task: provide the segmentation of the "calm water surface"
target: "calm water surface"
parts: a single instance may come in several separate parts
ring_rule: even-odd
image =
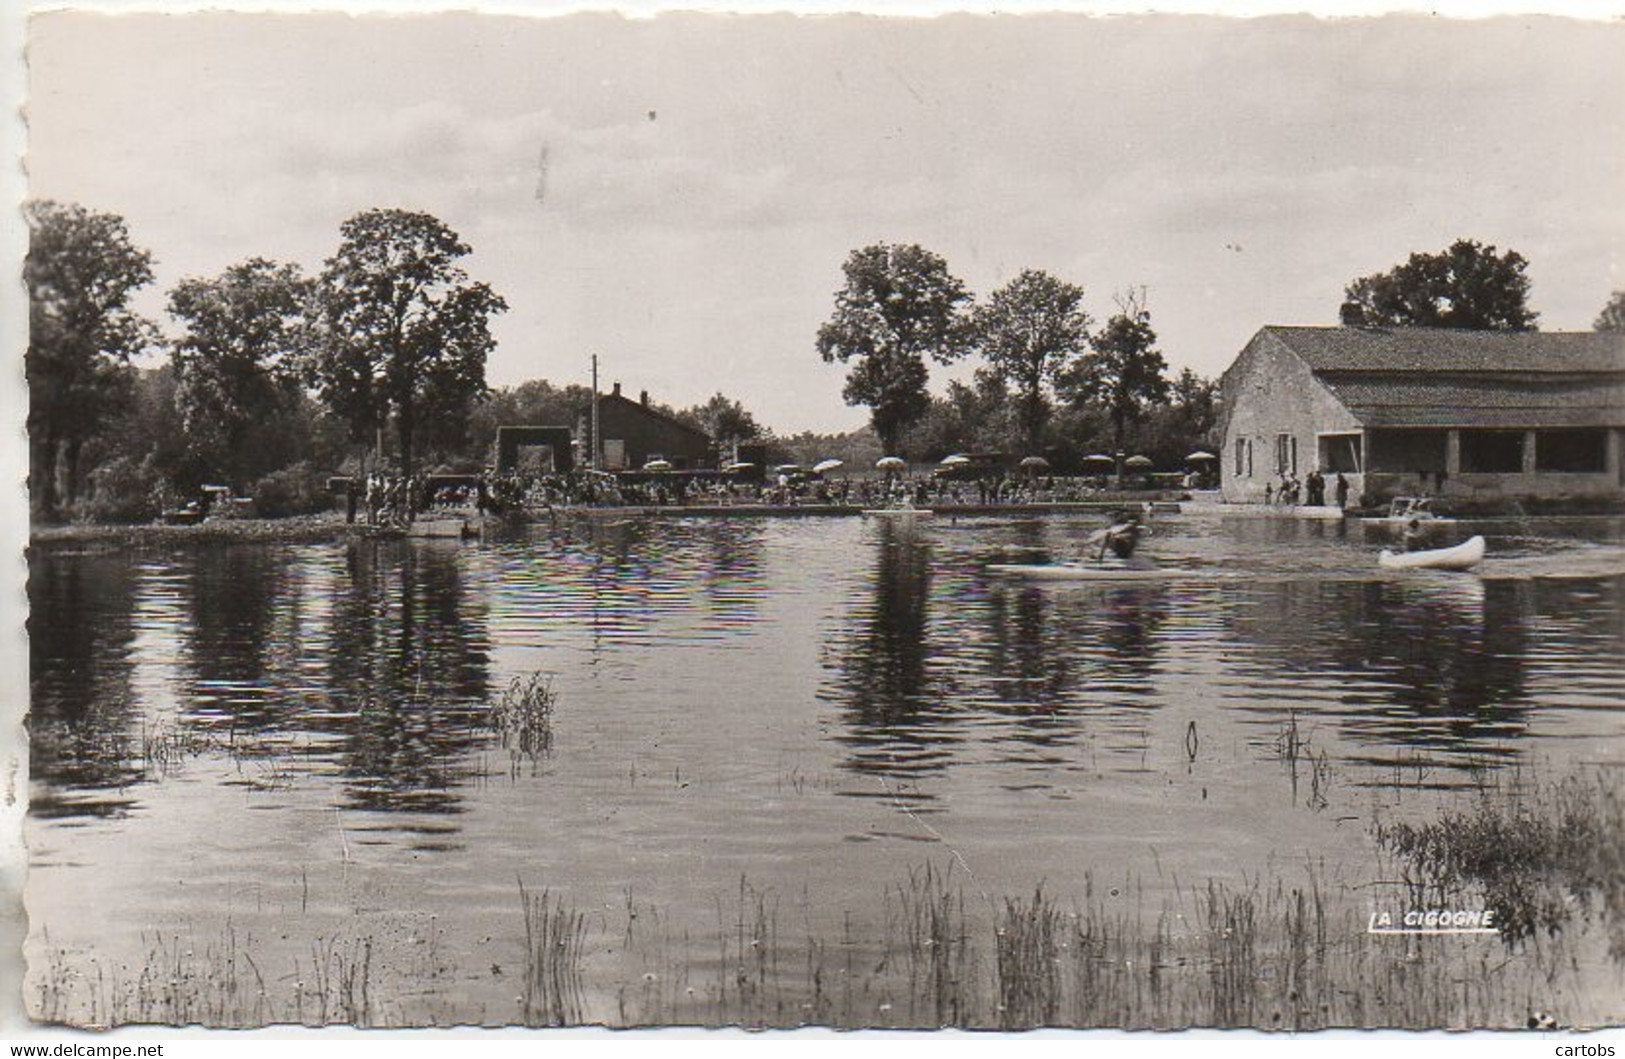
[[[522,932],[517,885],[548,890],[610,925],[610,910],[647,902],[672,938],[713,930],[743,878],[813,923],[874,914],[882,892],[926,862],[963,872],[967,888],[989,895],[1080,890],[1086,880],[1129,880],[1142,901],[1206,877],[1237,880],[1312,863],[1336,878],[1370,872],[1374,818],[1432,819],[1490,769],[1619,766],[1625,743],[1625,527],[1617,519],[1483,523],[1491,551],[1480,574],[1378,574],[1381,531],[1353,525],[1181,516],[1162,519],[1144,551],[1193,575],[1166,583],[1037,585],[989,574],[989,564],[1073,557],[1099,522],[1081,518],[654,520],[581,521],[479,545],[408,541],[35,555],[31,564],[33,718],[30,910],[33,944],[118,958],[162,931],[215,931],[226,921],[274,946],[360,925],[423,955],[443,1020],[509,1021]],[[557,695],[550,748],[530,756],[500,744],[486,711],[514,677],[545,672]],[[610,998],[588,998],[591,1017],[614,1018]],[[1294,730],[1304,752],[1294,763],[1281,752]]]

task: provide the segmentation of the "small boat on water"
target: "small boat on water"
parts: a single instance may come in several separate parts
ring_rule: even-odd
[[[1481,562],[1485,554],[1485,539],[1481,536],[1474,536],[1455,547],[1408,552],[1394,552],[1384,548],[1379,554],[1378,560],[1381,567],[1392,569],[1411,569],[1416,568],[1458,570],[1469,569]]]
[[[420,516],[406,526],[406,536],[415,539],[460,539],[476,535],[468,519],[460,516],[450,517],[426,517]]]
[[[861,514],[866,517],[926,518],[934,516],[934,511],[928,508],[899,507],[895,508],[863,509]]]
[[[1056,581],[1131,582],[1136,581],[1158,581],[1180,576],[1186,572],[1178,569],[1065,562],[1046,564],[993,564],[986,567],[991,573],[1035,580]]]
[[[1431,524],[1454,523],[1457,519],[1440,514],[1432,508],[1432,498],[1400,496],[1393,499],[1387,513],[1383,515],[1367,516],[1367,521],[1404,524],[1414,520]]]

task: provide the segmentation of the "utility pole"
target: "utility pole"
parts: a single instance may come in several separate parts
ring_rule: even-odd
[[[592,379],[591,383],[592,393],[590,431],[590,447],[589,466],[591,470],[599,471],[599,413],[598,360],[597,355],[593,354],[591,359],[592,371]]]

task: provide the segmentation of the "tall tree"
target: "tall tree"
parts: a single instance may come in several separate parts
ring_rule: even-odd
[[[1344,326],[1417,326],[1465,329],[1519,331],[1535,330],[1538,315],[1527,308],[1530,281],[1524,273],[1528,262],[1514,250],[1497,255],[1496,248],[1463,238],[1439,254],[1413,253],[1408,260],[1390,271],[1360,278],[1348,285],[1339,315]]]
[[[996,451],[1019,439],[1020,428],[1012,420],[1013,403],[1003,378],[987,367],[976,370],[970,384],[957,380],[949,380],[944,396],[931,398],[928,411],[904,433],[910,450],[928,459],[939,459],[955,453]]]
[[[1625,289],[1614,292],[1594,323],[1594,331],[1625,332]]]
[[[1140,436],[1145,453],[1164,466],[1176,466],[1196,449],[1210,449],[1216,443],[1212,435],[1217,422],[1218,384],[1185,367],[1170,384],[1167,402],[1151,410]]]
[[[1046,392],[1069,361],[1087,348],[1090,319],[1081,307],[1083,289],[1040,271],[1026,270],[995,293],[972,313],[972,332],[975,342],[992,371],[1015,391],[1025,448],[1030,454],[1038,451],[1050,409]]]
[[[851,252],[843,267],[846,283],[837,293],[834,314],[817,332],[817,349],[826,362],[854,362],[842,394],[849,405],[869,405],[874,430],[889,454],[895,449],[901,430],[929,408],[927,357],[947,364],[963,354],[966,347],[961,305],[971,297],[962,283],[950,273],[943,258],[918,246],[877,244]]]
[[[704,403],[679,411],[676,417],[706,432],[718,447],[724,449],[734,443],[754,439],[765,433],[753,416],[740,402],[717,392]]]
[[[152,280],[152,255],[132,244],[123,218],[112,214],[91,212],[80,206],[37,200],[23,207],[31,236],[23,271],[30,298],[30,337],[24,360],[29,389],[30,482],[34,509],[45,517],[55,517],[60,501],[74,501],[80,487],[80,451],[121,404],[131,388],[129,358],[158,341],[155,327],[128,307],[131,295]]]
[[[1164,356],[1155,348],[1156,338],[1142,292],[1131,292],[1117,297],[1119,310],[1093,339],[1093,350],[1077,360],[1064,377],[1060,388],[1076,403],[1092,402],[1100,405],[1113,425],[1113,444],[1121,452],[1129,425],[1140,421],[1152,405],[1166,400],[1169,390]]]
[[[243,486],[279,465],[287,454],[285,414],[293,411],[300,394],[299,359],[305,335],[305,318],[313,287],[296,266],[252,258],[211,279],[190,278],[179,283],[170,293],[169,313],[186,327],[184,335],[173,345],[177,403],[193,464],[212,475],[224,474]]]
[[[316,330],[308,374],[326,407],[349,423],[355,440],[364,440],[393,416],[400,449],[402,474],[413,473],[414,440],[423,416],[466,416],[471,403],[485,391],[485,363],[495,343],[489,328],[490,318],[506,310],[506,302],[484,283],[471,282],[457,262],[471,251],[452,229],[430,214],[394,209],[374,209],[354,216],[341,226],[342,244],[319,278],[320,325]]]
[[[561,387],[543,379],[534,379],[509,387],[495,387],[475,406],[469,418],[468,438],[473,451],[488,452],[495,439],[497,427],[505,425],[565,426],[574,429],[581,427],[585,418],[584,410],[590,408],[592,391],[586,386],[572,383]]]

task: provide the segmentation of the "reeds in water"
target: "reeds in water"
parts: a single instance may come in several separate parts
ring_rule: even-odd
[[[582,1022],[582,959],[586,920],[582,913],[566,906],[562,899],[545,890],[539,895],[530,894],[521,881],[519,888],[524,915],[525,943],[525,969],[520,1019],[526,1026],[558,1026],[577,1025]]]
[[[502,746],[510,752],[510,775],[517,775],[523,763],[534,764],[551,753],[553,742],[552,719],[557,699],[550,677],[540,672],[524,676],[514,676],[487,714],[487,726],[499,733]]]
[[[377,1025],[372,939],[319,936],[311,941],[308,958],[296,958],[292,974],[268,981],[255,957],[255,942],[228,923],[218,935],[204,940],[191,933],[149,934],[139,964],[110,966],[96,959],[58,949],[47,950],[42,967],[35,968],[36,990],[32,1015],[41,1022],[103,1028],[131,1024],[248,1028],[277,1023],[298,1023],[311,1026],[346,1025],[361,1027]]]
[[[1046,884],[1019,898],[965,891],[965,867],[923,865],[883,890],[877,907],[819,909],[811,893],[790,901],[745,879],[717,901],[713,931],[687,911],[626,900],[616,923],[614,905],[589,917],[553,891],[532,892],[520,884],[525,976],[513,1017],[528,1026],[568,1026],[601,1019],[620,1025],[729,1025],[1019,1029],[1042,1026],[1149,1028],[1200,1026],[1303,1030],[1337,1027],[1512,1028],[1555,1008],[1564,1025],[1598,1024],[1617,1017],[1616,981],[1606,966],[1586,965],[1592,944],[1607,940],[1616,959],[1625,959],[1625,797],[1601,775],[1542,785],[1485,786],[1474,805],[1427,823],[1379,826],[1379,843],[1403,861],[1405,899],[1418,907],[1494,907],[1504,936],[1402,936],[1369,932],[1370,889],[1328,881],[1322,867],[1181,886],[1152,903],[1132,878],[1101,886],[1086,872],[1063,900]],[[440,1019],[406,999],[437,997],[439,980],[413,981],[409,965],[376,957],[370,939],[318,940],[289,975],[261,975],[264,959],[229,927],[206,945],[176,936],[150,938],[135,971],[53,949],[30,970],[36,1018],[74,1024],[256,1025],[276,1021],[426,1026]]]
[[[1512,1028],[1561,995],[1565,1024],[1604,1021],[1615,999],[1556,945],[1512,953],[1486,937],[1398,937],[1371,933],[1347,894],[1328,893],[1315,872],[1300,886],[1275,878],[1238,886],[1212,881],[1149,909],[1134,886],[1099,887],[1086,877],[1082,898],[1065,904],[1040,887],[1027,897],[968,901],[950,873],[927,865],[888,890],[885,915],[877,922],[854,910],[832,922],[803,904],[805,931],[785,930],[786,905],[745,881],[719,906],[715,935],[690,933],[650,906],[625,904],[639,925],[618,927],[609,910],[591,918],[555,892],[521,889],[524,973],[512,1021],[536,1027],[611,1024],[1025,1029],[1045,1026],[1134,1028],[1245,1027],[1296,1031],[1335,1027]],[[382,961],[369,939],[318,939],[287,975],[263,975],[251,941],[230,932],[201,948],[174,937],[153,938],[134,978],[106,963],[55,950],[33,969],[35,1017],[47,1022],[104,1026],[127,1024],[248,1026],[279,1022],[393,1027],[444,1024],[443,1011],[432,1007],[447,973],[468,982],[472,968],[430,970],[418,981],[405,961]]]
[[[1611,955],[1625,959],[1625,796],[1600,773],[1522,789],[1514,780],[1510,786],[1485,785],[1468,808],[1443,812],[1438,820],[1422,824],[1395,823],[1377,826],[1378,841],[1405,861],[1404,879],[1418,907],[1441,907],[1466,899],[1495,910],[1501,935],[1511,944],[1541,932],[1554,935],[1578,915],[1600,914],[1609,922]]]

